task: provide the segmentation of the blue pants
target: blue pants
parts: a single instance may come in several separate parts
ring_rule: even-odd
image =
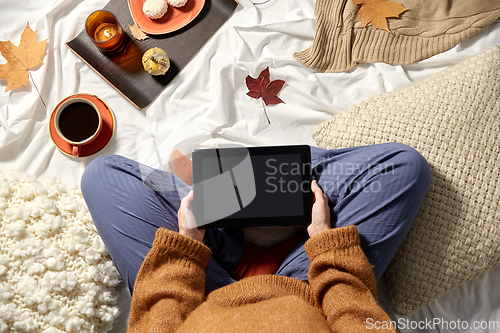
[[[312,173],[322,190],[328,195],[332,227],[356,225],[361,241],[361,246],[373,267],[376,279],[380,278],[406,235],[421,205],[430,183],[430,169],[425,159],[414,149],[399,143],[388,143],[378,145],[330,150],[311,147]],[[83,175],[81,186],[83,194],[96,227],[116,266],[131,292],[139,269],[153,242],[156,230],[161,226],[178,232],[177,214],[181,198],[191,188],[173,174],[161,171],[156,171],[129,159],[115,155],[100,156],[90,163]],[[242,228],[220,228],[206,230],[205,243],[212,249],[212,256],[206,268],[206,293],[236,281],[228,273],[242,258],[244,251],[244,238]],[[309,236],[305,235],[286,257],[276,274],[306,281],[310,263],[303,246]],[[145,171],[149,169],[149,179],[144,179]],[[162,186],[163,181],[170,186]]]

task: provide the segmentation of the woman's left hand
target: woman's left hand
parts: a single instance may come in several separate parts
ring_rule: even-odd
[[[317,234],[323,231],[331,229],[330,215],[330,211],[328,203],[329,199],[327,195],[323,193],[321,189],[318,185],[316,180],[313,180],[311,184],[311,188],[313,192],[315,200],[312,209],[312,219],[311,223],[307,228],[310,238]]]
[[[189,225],[196,225],[195,217],[192,210],[193,202],[193,191],[191,190],[182,200],[178,213],[179,233],[186,236],[190,237],[202,242],[205,234],[205,230],[203,229],[199,230],[198,228],[189,228]]]

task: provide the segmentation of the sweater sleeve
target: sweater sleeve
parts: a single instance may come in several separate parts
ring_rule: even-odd
[[[311,262],[308,278],[315,300],[326,316],[332,332],[372,332],[373,328],[392,327],[390,318],[377,303],[376,283],[372,268],[361,247],[358,233],[355,225],[324,231],[309,239],[305,245],[305,250]],[[381,329],[376,332],[395,332],[395,329]]]
[[[131,333],[148,332],[160,333],[165,332],[174,332],[182,323],[190,313],[204,301],[205,293],[205,268],[211,255],[210,249],[201,242],[161,227],[156,233],[152,248],[142,264],[135,282],[127,332]]]

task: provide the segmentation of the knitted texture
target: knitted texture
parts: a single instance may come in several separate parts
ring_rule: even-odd
[[[389,142],[400,142],[416,148],[427,160],[431,168],[432,178],[428,193],[410,231],[386,272],[389,283],[392,306],[398,314],[407,314],[456,286],[475,277],[500,263],[500,152],[498,141],[500,128],[500,46],[493,46],[486,51],[412,86],[402,90],[384,94],[361,103],[332,119],[317,126],[313,131],[313,136],[318,146],[329,149]]]
[[[77,332],[81,333],[106,332],[112,329],[114,319],[120,314],[116,304],[119,295],[114,287],[119,283],[120,277],[93,223],[80,190],[72,189],[55,180],[39,181],[25,174],[11,173],[0,173],[0,332],[31,332],[50,333]]]
[[[174,332],[208,332],[360,332],[365,331],[368,317],[379,323],[390,323],[390,319],[377,303],[375,278],[369,262],[360,246],[359,237],[355,225],[321,232],[309,239],[303,246],[311,262],[308,278],[309,283],[288,277],[270,274],[248,277],[215,290],[205,298],[204,289],[205,274],[204,269],[212,251],[202,243],[166,229],[158,229],[153,246],[140,268],[134,288],[128,329],[128,333],[151,332],[159,333]],[[383,329],[376,332],[395,332],[390,329]]]
[[[317,0],[315,7],[316,24],[314,40],[312,46],[305,50],[294,54],[294,58],[304,65],[313,69],[328,72],[344,72],[363,62],[367,63],[384,62],[395,65],[410,64],[422,60],[449,49],[468,37],[478,32],[500,18],[500,0],[460,0],[446,1],[424,0],[392,0],[402,4],[409,9],[401,14],[398,18],[388,18],[390,33],[381,29],[376,29],[370,24],[363,28],[357,15],[358,7],[350,0]]]

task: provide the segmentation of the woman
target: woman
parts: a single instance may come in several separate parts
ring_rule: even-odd
[[[382,275],[413,222],[430,183],[430,172],[426,160],[413,148],[397,143],[387,144],[330,150],[311,147],[312,175],[314,180],[311,186],[315,199],[312,211],[312,221],[303,235],[298,235],[273,247],[255,250],[255,246],[245,243],[242,229],[188,229],[188,219],[194,219],[191,209],[192,192],[180,199],[190,187],[173,174],[151,170],[141,164],[119,156],[105,156],[92,161],[82,179],[82,191],[97,228],[116,266],[133,295],[128,332],[220,332],[229,331],[260,332],[267,331],[348,332],[370,331],[374,323],[385,323],[390,327],[390,319],[377,304],[376,281]],[[272,263],[259,271],[259,266],[263,259]]]

